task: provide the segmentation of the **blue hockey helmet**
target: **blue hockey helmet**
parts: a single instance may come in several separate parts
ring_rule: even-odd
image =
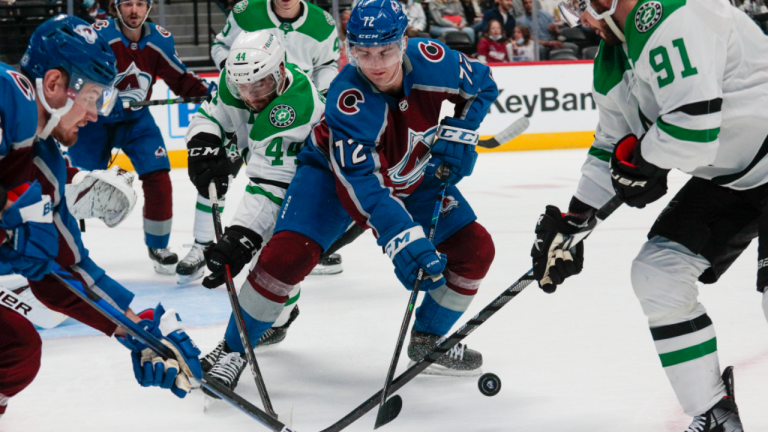
[[[114,89],[114,81],[117,74],[116,59],[107,41],[85,21],[76,17],[62,14],[48,20],[39,26],[31,37],[28,47],[20,62],[23,71],[32,79],[38,81],[42,79],[48,71],[57,68],[63,68],[69,74],[69,98],[73,101],[83,102],[95,107],[97,112],[102,115],[108,115],[116,99],[116,93]],[[38,86],[38,98],[48,107],[41,92],[42,82]],[[78,97],[83,90],[88,90],[89,94]]]
[[[361,0],[354,7],[347,25],[347,53],[350,64],[376,68],[389,66],[396,61],[400,61],[405,48],[405,31],[408,24],[408,19],[404,12],[400,3],[396,0]],[[356,50],[357,47],[365,48],[386,46],[391,44],[391,48],[377,56],[371,56],[368,50]]]

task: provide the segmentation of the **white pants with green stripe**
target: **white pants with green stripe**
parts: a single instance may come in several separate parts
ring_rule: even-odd
[[[719,364],[715,331],[703,305],[698,302],[698,278],[711,264],[700,255],[694,254],[684,246],[661,237],[655,237],[644,244],[633,263],[631,274],[633,288],[647,317],[656,348],[662,364],[679,401],[687,415],[694,416],[704,413],[726,395]]]

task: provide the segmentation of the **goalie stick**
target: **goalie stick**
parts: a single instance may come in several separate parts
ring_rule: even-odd
[[[478,142],[478,146],[485,148],[493,149],[514,139],[523,133],[529,126],[530,122],[527,117],[522,117],[514,122],[504,130],[487,140],[481,140]]]
[[[149,106],[166,105],[190,103],[200,104],[200,103],[211,100],[211,94],[206,96],[202,96],[185,98],[169,99],[146,100],[142,101],[136,101],[132,102],[128,101],[123,101],[123,107],[124,109]]]
[[[172,350],[131,320],[127,316],[81,284],[77,279],[63,272],[57,267],[51,275],[56,280],[115,324],[126,329],[127,333],[141,341],[158,354],[166,358],[177,358]],[[208,374],[204,374],[201,385],[231,404],[247,415],[256,420],[266,427],[275,432],[293,432],[287,426],[247,401],[223,385],[212,379],[208,379]]]
[[[460,342],[521,292],[525,288],[534,281],[533,269],[531,269],[503,292],[487,306],[451,335],[445,339],[432,351],[397,377],[392,383],[390,392],[394,392],[401,388]],[[345,428],[374,408],[382,396],[384,390],[382,389],[356,408],[346,416],[330,427],[320,432],[337,432]],[[566,240],[563,245],[563,249],[569,249],[585,239],[594,229],[598,225],[614,212],[624,202],[615,195],[611,200],[600,208],[595,215],[595,224],[592,230],[574,235]],[[402,406],[402,400],[399,395],[395,395],[387,401],[393,411],[390,414],[392,420],[397,417]]]

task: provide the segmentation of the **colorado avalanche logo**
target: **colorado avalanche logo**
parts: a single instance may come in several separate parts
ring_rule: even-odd
[[[155,26],[159,34],[166,38],[167,38],[171,36],[170,32],[169,32],[165,29],[159,26]]]
[[[396,13],[400,11],[400,4],[398,1],[390,0],[392,8],[394,11]]]
[[[360,110],[357,105],[361,103],[365,102],[364,97],[361,91],[357,89],[354,88],[343,91],[340,95],[337,102],[338,109],[343,113],[347,115],[353,115],[359,112]]]
[[[98,20],[92,25],[96,30],[100,30],[109,26],[109,21],[103,20]]]
[[[445,197],[442,201],[441,209],[440,211],[442,216],[446,216],[452,209],[459,207],[460,203],[454,197],[449,195]]]
[[[420,180],[427,166],[430,156],[430,151],[435,138],[437,128],[436,126],[424,132],[417,132],[409,129],[408,134],[408,150],[399,163],[388,170],[389,177],[398,190],[406,189]]]
[[[85,24],[80,24],[73,30],[78,34],[84,38],[89,44],[94,44],[98,40],[98,36],[94,30],[94,28],[89,25]]]
[[[33,101],[35,100],[35,96],[31,82],[23,75],[15,71],[9,70],[5,70],[13,79],[15,83],[27,100]]]
[[[130,66],[123,72],[118,74],[116,80],[116,87],[119,91],[119,95],[124,102],[135,102],[144,100],[150,87],[152,76],[147,73],[142,71],[132,62]],[[142,107],[136,107],[132,110],[138,110]]]
[[[419,42],[418,47],[423,56],[429,61],[435,63],[439,62],[443,59],[445,55],[445,51],[443,47],[431,41],[427,42],[428,43]]]

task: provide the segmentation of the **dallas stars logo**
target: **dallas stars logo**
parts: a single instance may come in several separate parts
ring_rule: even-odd
[[[291,107],[287,105],[281,104],[276,106],[271,110],[269,118],[271,123],[276,127],[280,128],[284,128],[290,126],[295,121],[296,115],[295,110]]]
[[[246,10],[246,9],[248,5],[248,0],[242,0],[234,6],[233,11],[236,13],[240,13]]]
[[[636,13],[635,18],[635,24],[638,31],[642,33],[646,32],[656,25],[661,20],[662,16],[663,8],[661,3],[657,1],[650,1],[641,6]]]

